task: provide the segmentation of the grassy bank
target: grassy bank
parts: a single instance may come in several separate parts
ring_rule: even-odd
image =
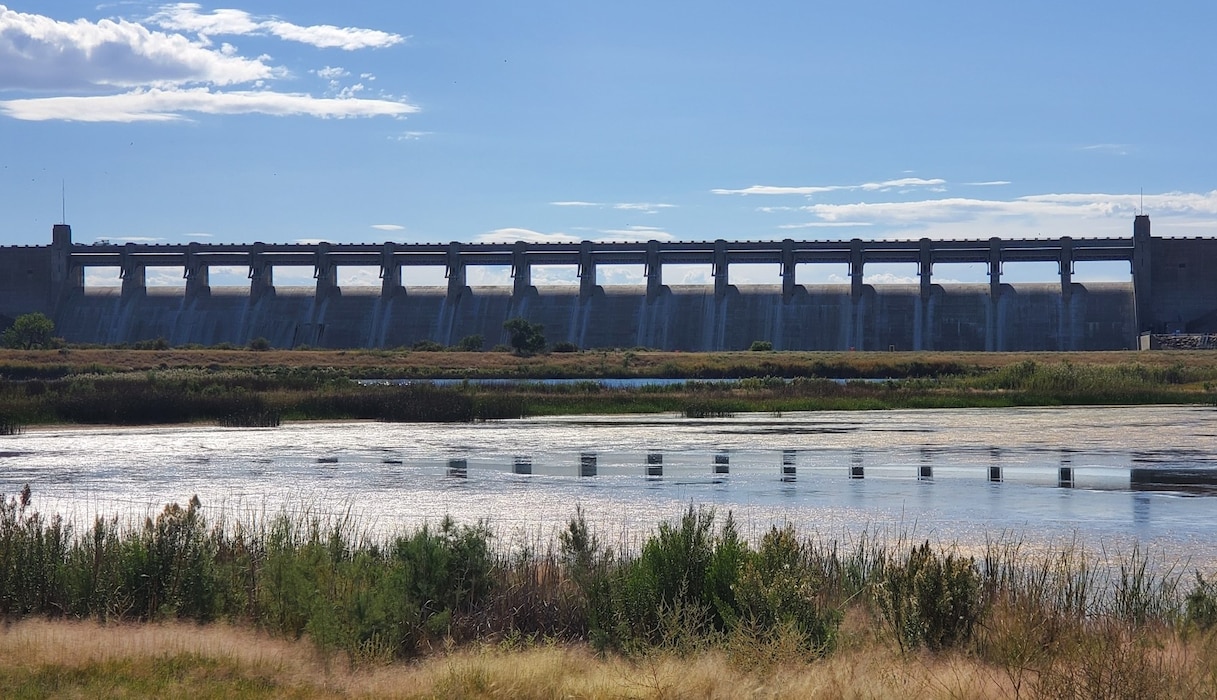
[[[394,695],[419,697],[694,696],[834,696],[865,691],[875,696],[1214,697],[1217,690],[1217,583],[1138,551],[1102,566],[1077,548],[1035,554],[1012,542],[994,542],[979,559],[913,542],[858,539],[852,544],[812,539],[787,527],[773,529],[756,542],[740,538],[729,514],[691,508],[628,550],[608,546],[577,510],[557,539],[504,550],[488,526],[446,522],[383,538],[367,536],[353,522],[286,513],[262,522],[208,522],[199,504],[173,505],[145,523],[128,525],[102,519],[82,529],[36,512],[32,494],[22,493],[0,507],[0,614],[9,624],[0,636],[0,683],[20,696],[80,695],[121,687],[136,695],[164,695],[189,686],[218,697]],[[14,648],[85,646],[84,652],[47,651],[36,664]],[[203,624],[189,642],[140,642],[180,633],[182,623]],[[259,634],[272,639],[240,653],[222,639],[252,639]],[[94,636],[136,641],[99,646]],[[405,686],[378,685],[386,678],[411,679]]]
[[[833,354],[789,353],[571,353],[538,358],[516,358],[504,353],[356,353],[298,352],[68,350],[0,354],[0,432],[12,432],[25,425],[60,423],[115,424],[214,422],[226,425],[276,425],[280,420],[363,419],[391,421],[466,421],[563,414],[668,412],[708,418],[742,412],[1057,405],[1217,403],[1217,353],[1003,354],[968,355],[871,353]],[[443,388],[416,383],[409,386],[363,386],[354,381],[360,377],[448,376],[462,372],[465,377],[598,376],[660,376],[690,379],[675,385],[612,390],[590,381],[558,386],[526,381],[507,387],[469,383]],[[729,385],[700,380],[717,377],[743,378]],[[460,370],[439,361],[474,365]],[[215,362],[228,352],[228,364]]]
[[[980,375],[1029,360],[1041,364],[1069,363],[1075,366],[1139,365],[1150,368],[1182,367],[1212,377],[1217,376],[1217,351],[983,353],[979,352],[721,352],[699,353],[667,352],[642,349],[598,350],[519,357],[506,352],[432,352],[401,350],[304,350],[186,349],[144,350],[107,348],[68,348],[60,350],[0,350],[0,376],[10,379],[54,379],[72,375],[176,369],[251,370],[266,368],[297,369],[324,368],[354,378],[553,378],[662,377],[696,379],[754,377],[902,378]]]
[[[455,650],[411,663],[355,667],[320,653],[310,643],[282,640],[248,629],[217,625],[197,626],[174,623],[136,626],[37,620],[13,624],[0,633],[0,683],[11,698],[84,697],[313,698],[632,698],[647,699],[702,698],[831,699],[851,697],[882,699],[933,698],[1102,697],[1106,698],[1213,697],[1217,691],[1204,665],[1217,664],[1217,639],[1195,634],[1182,640],[1163,633],[1142,640],[1150,649],[1141,665],[1124,658],[1091,668],[1096,680],[1057,697],[1026,680],[1016,686],[1004,670],[967,653],[903,654],[875,642],[864,627],[854,630],[847,647],[830,658],[814,661],[787,659],[778,669],[747,670],[724,652],[707,652],[684,656],[662,653],[636,659],[596,654],[578,645],[537,645],[521,648],[487,645]],[[1143,685],[1116,686],[1135,677],[1137,664],[1161,673],[1155,681],[1159,691],[1137,696]],[[1096,677],[1111,673],[1111,681],[1102,684]],[[1121,651],[1140,651],[1135,643]]]

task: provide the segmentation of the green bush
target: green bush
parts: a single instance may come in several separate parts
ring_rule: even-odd
[[[457,351],[474,352],[479,352],[484,349],[485,343],[483,336],[479,334],[466,336],[459,340],[455,348]]]
[[[791,629],[797,633],[806,652],[815,655],[823,655],[833,647],[841,619],[841,613],[828,605],[825,596],[826,583],[824,572],[814,565],[813,551],[809,543],[800,540],[790,524],[780,529],[775,526],[765,535],[757,552],[748,557],[742,568],[737,586],[740,614],[751,628],[765,630]]]
[[[773,343],[769,341],[755,340],[750,344],[750,351],[772,351],[774,348]]]
[[[928,541],[912,549],[904,563],[888,562],[875,585],[875,598],[883,618],[893,633],[902,650],[924,646],[931,650],[944,649],[968,640],[983,610],[979,575],[973,559],[949,554],[943,556],[933,551]]]
[[[527,356],[540,352],[545,349],[546,343],[542,325],[532,323],[522,318],[513,318],[503,323],[503,327],[510,335],[510,345],[518,355]]]
[[[1207,580],[1197,571],[1196,576],[1196,584],[1186,597],[1185,606],[1185,620],[1203,630],[1207,630],[1217,626],[1217,581]]]
[[[4,347],[22,349],[37,349],[51,347],[54,343],[54,322],[44,314],[36,312],[18,316],[10,327],[4,330],[0,337],[0,342]]]

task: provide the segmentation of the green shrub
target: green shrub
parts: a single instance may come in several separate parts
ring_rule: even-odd
[[[1217,626],[1217,581],[1207,580],[1197,571],[1196,576],[1196,584],[1188,594],[1185,601],[1185,620],[1203,630],[1207,630]]]
[[[546,340],[543,333],[544,329],[542,325],[532,323],[522,318],[517,317],[504,322],[503,329],[509,333],[510,339],[510,345],[518,355],[528,356],[542,351],[546,345]]]
[[[721,529],[714,531],[714,510],[690,506],[676,525],[662,522],[657,533],[647,540],[637,558],[623,563],[611,576],[607,585],[597,592],[608,598],[592,601],[598,609],[593,635],[599,643],[628,650],[661,643],[684,647],[698,644],[702,639],[724,631],[738,619],[733,590],[748,547],[739,537],[732,517],[729,513]]]
[[[774,348],[773,343],[769,341],[755,340],[750,344],[750,351],[772,351]]]
[[[800,540],[790,524],[780,529],[775,526],[765,535],[757,552],[748,557],[741,571],[736,588],[740,614],[751,628],[768,631],[787,629],[797,633],[801,645],[809,654],[822,655],[832,648],[841,619],[840,613],[826,605],[824,572],[813,565],[813,553],[809,543]]]
[[[459,351],[472,352],[479,352],[484,349],[485,343],[483,336],[479,334],[475,334],[461,338],[454,348]]]
[[[884,621],[888,624],[902,650],[924,646],[932,651],[954,646],[969,639],[983,609],[980,592],[980,578],[973,559],[949,554],[943,556],[933,551],[928,541],[911,550],[903,563],[888,562],[875,585],[875,598]]]
[[[35,349],[52,347],[55,343],[53,338],[54,324],[50,318],[39,312],[19,315],[10,326],[0,334],[0,342],[4,347],[22,349]]]

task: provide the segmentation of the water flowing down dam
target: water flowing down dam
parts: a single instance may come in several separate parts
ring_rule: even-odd
[[[1148,216],[1137,216],[1130,238],[984,239],[970,240],[713,242],[449,244],[291,244],[87,245],[74,243],[69,225],[55,225],[51,246],[0,247],[0,315],[9,320],[34,310],[49,315],[68,342],[122,344],[161,339],[173,345],[244,344],[263,337],[274,347],[372,348],[409,346],[424,340],[451,346],[467,336],[480,335],[491,345],[508,340],[502,323],[517,316],[543,325],[548,342],[570,342],[581,348],[641,346],[669,350],[703,351],[745,349],[758,339],[784,350],[1099,350],[1136,348],[1143,333],[1211,333],[1217,330],[1217,238],[1152,238]],[[1072,280],[1075,262],[1126,261],[1131,274],[1127,282],[1081,284]],[[1060,283],[1011,284],[1003,280],[1003,264],[1013,262],[1056,263]],[[864,284],[863,271],[868,263],[912,263],[919,273],[916,284]],[[983,263],[987,268],[989,284],[938,284],[933,266],[944,263]],[[808,264],[848,265],[849,284],[800,285],[795,268]],[[731,265],[771,263],[781,267],[780,285],[731,284]],[[596,268],[607,265],[638,265],[644,270],[645,285],[623,286],[600,285]],[[664,265],[708,264],[713,282],[705,285],[665,284]],[[466,271],[474,266],[504,266],[512,269],[509,287],[470,287]],[[533,285],[532,268],[541,265],[568,265],[578,270],[578,285]],[[344,267],[378,268],[380,287],[339,286],[338,269]],[[275,268],[310,268],[316,281],[309,287],[275,286]],[[443,268],[447,286],[406,287],[402,280],[421,267]],[[148,287],[147,268],[178,268],[186,281],[182,288]],[[249,284],[238,287],[211,286],[212,267],[247,269]],[[85,287],[85,269],[117,269],[122,287]]]

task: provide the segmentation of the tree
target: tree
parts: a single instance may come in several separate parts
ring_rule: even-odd
[[[42,313],[36,312],[18,316],[12,326],[4,331],[1,340],[5,347],[23,349],[44,348],[50,346],[53,338],[54,325],[52,320]]]
[[[460,351],[471,352],[479,352],[483,350],[485,344],[483,336],[479,334],[476,334],[463,337],[456,345],[456,349]]]
[[[522,318],[514,318],[504,322],[503,327],[510,335],[510,344],[517,354],[525,356],[537,353],[545,348],[546,342],[542,325],[532,323]]]

